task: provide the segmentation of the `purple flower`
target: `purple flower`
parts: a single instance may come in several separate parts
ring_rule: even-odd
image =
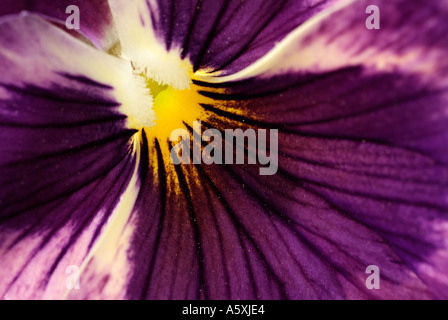
[[[406,299],[448,298],[448,19],[447,1],[399,0],[344,1],[330,0],[108,0],[49,1],[1,0],[0,17],[0,297],[10,299]],[[262,163],[250,164],[248,153],[243,164],[172,163],[170,153],[175,143],[170,134],[179,128],[199,137],[207,129],[278,130],[278,170],[272,175],[259,175]],[[68,30],[65,24],[69,4],[79,6],[81,29]],[[366,7],[376,5],[380,10],[380,29],[366,29]],[[368,266],[378,266],[380,289],[368,287]],[[216,139],[212,141],[223,148],[228,141]],[[201,130],[193,124],[200,120]]]

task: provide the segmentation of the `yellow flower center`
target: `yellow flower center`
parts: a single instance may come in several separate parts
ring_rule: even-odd
[[[197,85],[191,84],[189,88],[181,90],[176,89],[168,85],[161,85],[151,80],[148,80],[148,87],[151,91],[153,98],[153,109],[155,113],[154,126],[149,128],[144,128],[150,140],[157,139],[161,144],[165,144],[169,139],[172,132],[177,129],[186,129],[185,124],[192,126],[193,121],[204,120],[207,116],[200,103],[210,103],[210,99],[205,97],[198,93],[199,89]]]
[[[150,165],[156,174],[159,169],[159,162],[162,161],[167,178],[168,188],[176,192],[180,192],[180,189],[175,168],[172,162],[170,152],[172,143],[170,139],[172,132],[178,129],[187,129],[193,126],[193,122],[198,121],[206,121],[210,115],[200,104],[213,104],[213,99],[206,97],[199,93],[203,88],[193,83],[195,76],[191,64],[186,60],[180,61],[175,62],[178,71],[171,66],[166,69],[173,73],[168,77],[166,74],[158,75],[146,68],[142,68],[132,64],[135,73],[145,84],[145,89],[152,99],[152,105],[148,105],[146,116],[151,118],[150,120],[146,119],[142,122],[140,114],[146,114],[134,111],[135,116],[128,114],[129,126],[140,131],[136,137],[142,138],[143,134],[148,142],[149,159]],[[173,57],[171,54],[165,63],[173,63]],[[186,77],[186,72],[188,72],[188,81],[185,81]],[[175,77],[176,71],[179,76]],[[159,150],[163,159],[160,158]],[[173,83],[171,79],[175,80]]]

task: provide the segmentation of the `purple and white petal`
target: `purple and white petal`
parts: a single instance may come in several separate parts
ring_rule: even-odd
[[[311,17],[340,1],[336,0],[276,1],[247,1],[195,0],[177,1],[171,0],[135,1],[109,0],[120,38],[123,42],[123,51],[130,59],[143,65],[150,70],[152,75],[159,75],[161,81],[168,83],[174,80],[164,78],[164,73],[173,74],[178,67],[184,68],[176,58],[187,59],[195,72],[207,73],[215,71],[222,75],[232,74],[246,67],[260,58],[298,26]],[[156,66],[162,64],[165,69],[160,73]],[[169,52],[170,63],[167,63],[166,52]]]
[[[211,78],[204,75],[203,79],[209,82],[225,82],[242,80],[257,76],[262,78],[293,73],[314,73],[327,72],[347,67],[364,66],[369,72],[400,72],[416,74],[427,80],[431,76],[437,76],[438,84],[447,85],[446,75],[448,68],[446,50],[448,41],[445,36],[447,24],[444,18],[448,12],[448,5],[443,1],[433,1],[429,3],[422,0],[413,1],[412,5],[405,1],[362,0],[356,1],[351,0],[336,5],[306,21],[292,32],[272,50],[247,68],[229,76]],[[378,8],[378,29],[367,29],[370,13],[366,13],[366,9],[372,5]]]
[[[318,13],[340,2],[336,0],[274,1],[220,1],[211,0],[201,1],[191,0],[182,2],[171,0],[158,0],[150,2],[150,8],[153,19],[153,24],[157,35],[163,39],[167,49],[178,47],[182,48],[182,57],[188,57],[196,70],[219,71],[222,75],[231,74],[244,68],[260,58],[284,38],[293,30]]]
[[[143,86],[133,74],[129,63],[102,52],[74,38],[40,17],[25,13],[18,16],[6,16],[0,19],[0,147],[0,283],[0,296],[10,299],[62,298],[66,290],[67,269],[70,265],[81,267],[90,252],[108,226],[110,220],[124,210],[119,202],[122,196],[134,188],[134,195],[138,194],[135,179],[139,156],[139,144],[132,139],[136,131],[133,107],[151,110],[151,100],[143,90]]]
[[[297,192],[310,193],[345,219],[350,219],[371,234],[361,242],[347,235],[332,244],[352,243],[359,250],[376,250],[394,252],[395,258],[369,253],[375,265],[394,261],[395,266],[381,267],[382,272],[389,273],[389,288],[393,288],[393,282],[402,283],[407,290],[383,290],[378,297],[429,297],[446,298],[448,294],[447,256],[448,180],[446,144],[448,140],[448,79],[446,71],[448,64],[448,41],[442,35],[448,28],[446,19],[447,7],[445,2],[420,3],[411,8],[404,2],[377,1],[383,17],[380,30],[366,30],[364,10],[366,2],[358,1],[317,18],[301,29],[276,50],[239,74],[215,79],[203,78],[214,82],[203,94],[220,102],[204,108],[216,113],[216,121],[211,123],[212,127],[227,127],[238,121],[240,126],[279,129],[279,174],[284,177],[276,185],[296,184],[296,188],[287,188],[288,196]],[[277,213],[292,221],[301,215],[316,216],[316,209],[312,207],[297,209],[291,204],[283,207],[270,190],[275,187],[271,180],[265,180],[253,173],[250,180],[243,171],[234,175],[267,206],[282,207]],[[320,243],[316,251],[329,257],[331,248],[320,241],[337,238],[335,234],[325,235],[325,224],[310,220],[316,225],[307,231],[298,226],[296,232]],[[334,261],[335,270],[353,270],[348,264],[339,269],[339,262]],[[333,233],[344,234],[342,224],[334,227]],[[352,236],[356,237],[356,229],[351,228]]]

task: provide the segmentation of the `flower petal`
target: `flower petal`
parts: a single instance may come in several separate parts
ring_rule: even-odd
[[[3,17],[0,22],[0,149],[0,296],[11,299],[42,298],[61,298],[66,290],[67,266],[74,265],[80,267],[106,227],[110,218],[115,216],[120,198],[130,183],[138,160],[138,145],[134,145],[131,138],[137,130],[129,128],[129,119],[123,112],[132,106],[151,109],[151,101],[141,90],[140,84],[132,74],[132,69],[129,63],[99,51],[74,38],[38,16],[27,14]]]
[[[281,1],[271,0],[261,0],[245,1],[233,0],[229,1],[219,0],[188,0],[179,2],[174,0],[154,0],[150,1],[136,0],[131,1],[132,5],[128,1],[118,0],[110,0],[111,8],[114,14],[120,38],[125,42],[124,46],[130,56],[138,55],[139,48],[156,43],[165,51],[171,51],[183,58],[188,58],[193,66],[194,71],[199,70],[204,72],[217,71],[221,74],[230,74],[240,70],[257,60],[272,48],[291,31],[307,19],[340,0],[308,0],[304,1],[286,0]]]
[[[279,175],[272,177],[258,176],[258,166],[217,166],[185,165],[174,169],[175,176],[168,171],[174,165],[164,163],[159,144],[150,157],[157,157],[157,169],[147,171],[137,204],[129,223],[123,223],[112,242],[105,242],[86,268],[81,279],[84,290],[71,292],[70,298],[194,299],[417,299],[446,296],[445,287],[438,287],[445,265],[439,259],[446,254],[446,206],[439,197],[448,191],[448,168],[435,166],[428,158],[398,149],[368,143],[305,137],[283,134]],[[381,290],[371,291],[365,287],[365,269],[370,265],[379,265],[381,272]],[[426,278],[425,267],[440,273],[432,279]],[[119,248],[118,252],[107,250],[109,246]],[[404,187],[409,194],[401,194]]]
[[[433,1],[429,3],[422,0],[413,1],[412,5],[403,0],[393,1],[377,0],[373,1],[363,0],[355,1],[351,0],[333,7],[320,13],[307,21],[292,32],[270,52],[247,68],[233,75],[212,78],[204,76],[203,80],[211,82],[221,82],[236,81],[253,77],[270,77],[283,74],[331,71],[350,66],[364,65],[373,72],[382,71],[388,72],[395,71],[435,76],[446,85],[446,75],[448,64],[446,56],[447,40],[444,35],[447,29],[447,23],[444,18],[448,12],[448,7],[445,1]],[[371,5],[376,5],[380,11],[380,30],[367,30],[366,19],[370,16],[364,12]]]
[[[448,13],[448,7],[445,1],[435,1],[428,5],[425,1],[413,2],[413,10],[408,10],[409,5],[403,1],[379,1],[371,2],[381,8],[381,30],[366,30],[364,18],[368,16],[359,14],[369,1],[355,1],[304,25],[276,49],[248,68],[229,77],[202,78],[210,82],[223,83],[227,81],[237,81],[257,77],[256,81],[229,91],[234,95],[225,99],[244,99],[244,95],[254,97],[275,93],[289,86],[291,90],[279,100],[274,94],[272,99],[254,99],[248,109],[258,108],[250,113],[260,120],[300,128],[300,132],[327,135],[347,136],[351,138],[378,140],[395,144],[431,155],[435,160],[448,163],[448,154],[444,146],[448,138],[446,127],[447,116],[448,56],[448,39],[443,36],[448,27],[445,17]],[[277,105],[278,116],[274,121],[268,100]],[[295,117],[288,112],[295,113],[297,109],[301,109],[300,114]],[[315,87],[316,83],[326,83],[325,87]],[[307,87],[317,91],[305,91]]]
[[[279,128],[280,175],[285,178],[275,184],[252,173],[251,183],[243,171],[233,175],[257,194],[273,194],[270,190],[278,186],[294,195],[296,189],[283,187],[290,182],[319,198],[341,215],[371,230],[370,243],[355,243],[363,251],[389,248],[398,257],[388,261],[398,261],[397,270],[390,266],[381,268],[383,274],[388,273],[391,281],[403,282],[405,288],[412,282],[409,292],[381,291],[379,297],[400,297],[394,295],[425,296],[429,293],[438,298],[446,298],[448,294],[447,256],[448,180],[446,144],[448,140],[448,79],[446,73],[448,62],[448,41],[441,34],[448,29],[446,3],[441,1],[412,6],[399,1],[389,2],[375,1],[381,9],[385,30],[375,31],[366,30],[363,19],[357,17],[366,2],[357,1],[307,26],[296,35],[279,51],[275,50],[264,59],[238,74],[212,80],[218,82],[240,79],[231,83],[207,84],[211,89],[202,91],[205,95],[221,102],[204,108],[216,113],[217,122],[209,125],[220,128],[233,127],[236,120],[242,127],[249,125],[259,128]],[[305,218],[297,219],[303,213],[316,216],[315,208],[295,209],[292,203],[287,205],[270,195],[257,198],[268,206],[282,206],[278,212],[293,221],[305,222]],[[320,223],[313,227],[315,241],[320,242],[324,226]],[[371,252],[372,264],[380,265],[388,260]],[[354,242],[359,240],[339,238],[334,244],[340,246],[347,241]],[[400,267],[411,278],[398,280]],[[422,281],[426,289],[414,287],[416,276]],[[319,246],[326,257],[334,252]],[[382,239],[379,245],[375,239],[375,234]],[[319,43],[327,46],[319,51]],[[336,221],[334,217],[321,221]],[[348,265],[340,270],[352,270]],[[390,24],[400,21],[400,26]],[[334,270],[339,270],[337,261]]]
[[[80,32],[84,35],[99,48],[101,48],[107,51],[116,45],[117,38],[114,29],[111,15],[107,0],[97,0],[93,1],[85,0],[60,0],[56,1],[48,0],[3,0],[0,5],[0,16],[18,13],[22,11],[27,11],[40,14],[45,17],[57,23],[65,28],[65,22],[72,13],[66,13],[67,7],[74,5],[78,7],[80,12]]]

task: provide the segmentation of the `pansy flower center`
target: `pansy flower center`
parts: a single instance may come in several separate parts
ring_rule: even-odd
[[[146,63],[144,67],[135,62],[131,63],[132,69],[139,83],[143,83],[146,94],[150,99],[151,103],[143,107],[147,110],[132,110],[132,114],[128,114],[128,126],[139,131],[145,136],[151,150],[156,150],[155,145],[159,144],[163,159],[166,164],[170,163],[170,138],[173,132],[179,129],[191,129],[195,121],[206,121],[209,117],[208,112],[201,106],[215,103],[212,99],[201,94],[204,88],[194,83],[195,75],[192,66],[188,60],[182,60],[171,52],[164,52],[164,55],[160,54],[150,63]],[[155,160],[158,157],[152,156],[151,159]],[[158,168],[155,163],[153,168]]]
[[[171,85],[158,82],[145,76],[146,87],[151,95],[153,100],[152,108],[155,113],[154,126],[145,128],[148,138],[157,139],[164,142],[168,140],[172,132],[177,129],[185,128],[185,124],[191,124],[195,121],[206,118],[204,112],[200,105],[202,103],[207,103],[207,99],[199,93],[199,87],[191,82],[188,87],[181,89],[176,88]]]

